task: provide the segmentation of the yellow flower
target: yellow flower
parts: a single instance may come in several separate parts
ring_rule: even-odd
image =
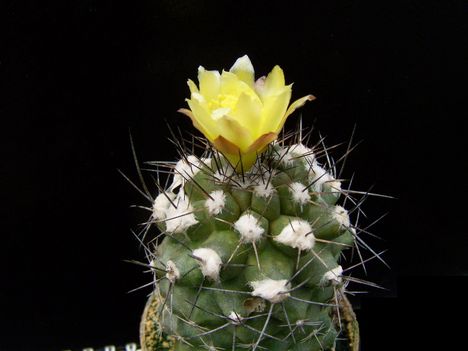
[[[248,170],[255,162],[257,155],[263,151],[269,143],[276,139],[288,116],[307,101],[315,98],[310,94],[295,101],[288,107],[290,101],[292,84],[286,86],[283,71],[279,66],[275,66],[267,77],[262,77],[255,81],[254,76],[254,69],[249,58],[245,55],[237,60],[229,71],[209,71],[200,66],[198,70],[199,88],[192,80],[188,80],[188,84],[191,94],[190,99],[186,99],[190,109],[182,109],[178,111],[191,118],[194,125],[219,151],[223,153],[237,170]]]

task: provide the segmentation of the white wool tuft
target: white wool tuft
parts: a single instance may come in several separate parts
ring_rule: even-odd
[[[221,213],[225,205],[226,200],[226,196],[224,192],[221,190],[216,190],[210,193],[211,198],[208,198],[205,203],[205,207],[206,207],[209,213],[209,214],[214,215]]]
[[[237,177],[232,177],[232,178],[237,186],[242,189],[249,189],[254,183],[252,177],[246,176],[242,177],[242,175],[237,175]]]
[[[203,157],[201,158],[200,158],[203,163],[208,166],[211,164],[212,158],[210,157]]]
[[[224,182],[226,180],[227,176],[222,171],[218,170],[216,170],[213,174],[212,178],[213,178],[214,181],[218,183],[220,182]]]
[[[332,285],[336,285],[341,283],[342,281],[342,277],[343,269],[340,265],[324,273],[321,282],[322,285],[326,285],[327,283],[331,283]]]
[[[206,277],[208,277],[215,281],[219,281],[219,273],[222,265],[222,261],[219,255],[213,249],[207,248],[198,248],[193,251],[192,255],[197,258],[197,262],[198,262],[201,268],[202,274]]]
[[[296,144],[291,147],[290,149],[290,153],[291,153],[298,159],[299,159],[303,158],[306,163],[311,166],[317,163],[316,158],[314,153],[311,149],[300,143],[301,144]]]
[[[328,181],[324,184],[326,185],[330,188],[329,192],[334,193],[341,193],[341,182],[337,180],[330,180],[332,181]]]
[[[216,171],[213,174],[213,178],[217,180],[217,181],[224,182],[232,177],[236,177],[237,174],[234,168],[229,164],[221,164],[217,163],[217,166],[215,166]]]
[[[169,282],[173,283],[180,278],[180,272],[178,268],[177,268],[175,264],[172,260],[168,260],[166,264],[166,276],[169,281]]]
[[[326,170],[317,164],[315,164],[310,168],[309,177],[309,181],[314,184],[313,186],[316,191],[321,192],[323,189],[323,185],[324,183],[333,181],[334,179]]]
[[[334,209],[332,215],[332,217],[341,225],[339,226],[349,227],[350,225],[350,219],[347,210],[345,209],[341,206],[337,205]]]
[[[234,229],[238,231],[241,236],[241,241],[249,243],[254,242],[259,240],[264,232],[264,230],[258,223],[258,219],[251,214],[243,214],[234,224]]]
[[[260,197],[262,197],[266,199],[270,198],[276,191],[276,189],[272,186],[271,182],[268,182],[267,185],[261,183],[253,187],[253,190],[254,194]]]
[[[295,155],[290,152],[291,151],[287,149],[289,148],[283,148],[279,150],[279,155],[278,153],[277,157],[283,165],[288,166],[292,164],[294,160]]]
[[[278,236],[274,237],[274,240],[285,245],[293,248],[297,248],[302,251],[306,251],[312,249],[315,244],[315,237],[312,231],[311,225],[307,221],[303,220],[292,220],[281,232]]]
[[[167,209],[166,214],[166,231],[170,233],[180,233],[184,232],[191,226],[198,223],[198,221],[193,213],[193,208],[188,199],[181,190],[173,201],[176,206],[176,209],[172,205]]]
[[[184,185],[186,180],[191,178],[195,176],[200,170],[201,164],[199,159],[193,155],[190,155],[182,159],[177,162],[174,168],[174,172],[173,181],[168,190],[172,191],[179,186]]]
[[[232,310],[228,317],[233,325],[240,325],[243,321],[244,319],[240,314],[233,311]]]
[[[293,201],[301,205],[303,205],[308,204],[311,198],[308,190],[304,184],[298,182],[294,182],[289,185],[289,189],[291,193]]]
[[[165,193],[160,193],[156,198],[153,203],[152,210],[152,218],[157,221],[162,220],[166,218],[167,211],[170,206],[172,206],[171,202],[168,200],[174,200],[176,196],[177,195],[171,192],[167,192]]]
[[[254,289],[251,294],[254,296],[260,297],[273,303],[277,303],[281,302],[286,299],[290,295],[288,291],[290,287],[290,285],[287,280],[274,280],[270,278],[259,281],[253,281],[248,284]]]
[[[317,165],[316,157],[312,150],[300,143],[301,144],[294,144],[288,147],[280,149],[279,154],[277,157],[281,162],[283,164],[287,166],[292,164],[296,160],[303,160],[307,166],[312,166]]]

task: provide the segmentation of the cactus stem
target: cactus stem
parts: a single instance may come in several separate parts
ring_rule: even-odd
[[[133,291],[152,284],[160,299],[155,312],[162,306],[158,323],[162,331],[174,337],[176,348],[184,349],[235,350],[245,348],[257,351],[270,348],[333,349],[334,340],[339,340],[338,331],[343,337],[350,326],[346,312],[343,308],[344,295],[360,292],[344,290],[350,285],[383,288],[375,284],[337,271],[344,248],[350,247],[352,269],[361,266],[366,270],[366,262],[376,258],[380,260],[384,252],[376,253],[367,244],[369,236],[378,238],[370,227],[382,220],[383,215],[365,228],[358,228],[359,219],[366,215],[360,205],[370,196],[392,198],[369,191],[350,190],[355,176],[348,180],[340,178],[347,159],[357,146],[354,127],[350,140],[345,142],[346,152],[336,160],[329,152],[342,144],[324,148],[324,137],[312,148],[302,143],[311,136],[311,131],[302,130],[302,119],[295,133],[284,133],[258,156],[252,168],[244,170],[242,155],[232,163],[206,141],[193,135],[189,138],[175,137],[178,131],[172,132],[172,141],[181,157],[179,162],[154,162],[151,177],[155,184],[148,184],[159,191],[158,216],[154,216],[155,198],[150,206],[141,208],[151,213],[134,234],[144,247],[149,264],[139,263],[152,277],[152,282]],[[209,265],[209,256],[196,254],[196,250],[216,250],[220,262]],[[133,185],[147,199],[147,186],[137,181]],[[178,264],[179,274],[169,277],[171,259]],[[152,234],[155,223],[160,231],[145,240],[146,233]],[[216,271],[214,285],[210,278],[212,271]],[[244,284],[255,282],[260,284],[254,288]],[[143,170],[135,159],[139,176]],[[271,338],[282,343],[273,347]],[[276,285],[265,283],[271,277]],[[247,321],[256,318],[254,324]]]

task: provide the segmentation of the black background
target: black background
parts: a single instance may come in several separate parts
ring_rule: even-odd
[[[148,290],[127,294],[132,289],[149,281],[139,268],[122,260],[144,258],[130,232],[147,215],[128,206],[146,203],[117,172],[117,168],[137,180],[128,138],[131,130],[140,160],[170,160],[175,158],[165,121],[189,131],[195,131],[185,117],[176,113],[188,95],[187,78],[195,79],[198,64],[210,69],[229,68],[238,56],[249,54],[259,76],[267,73],[277,63],[285,70],[287,82],[294,82],[293,98],[313,93],[318,99],[301,109],[305,125],[311,125],[314,118],[328,145],[347,141],[356,123],[356,140],[364,140],[348,160],[345,177],[356,171],[354,188],[364,190],[375,183],[374,191],[395,196],[397,200],[370,199],[365,206],[371,220],[388,211],[389,215],[372,229],[387,241],[373,243],[378,250],[389,248],[386,258],[392,267],[391,272],[377,261],[369,263],[369,278],[390,289],[362,297],[358,313],[362,328],[363,350],[430,350],[441,344],[443,349],[464,349],[463,323],[455,322],[467,312],[468,239],[465,221],[466,172],[464,109],[461,103],[466,91],[467,4],[462,1],[337,1],[279,2],[207,1],[150,1],[109,1],[2,2],[0,65],[2,92],[0,99],[2,170],[0,317],[0,350],[56,350],[137,341],[138,323]],[[298,119],[299,112],[288,121],[287,128],[293,128]]]

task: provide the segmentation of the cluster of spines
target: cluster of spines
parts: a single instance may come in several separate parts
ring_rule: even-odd
[[[271,146],[258,159],[252,171],[237,173],[238,165],[230,165],[224,157],[205,143],[205,154],[201,157],[193,156],[193,149],[196,144],[192,139],[192,155],[187,155],[180,138],[174,138],[174,142],[181,151],[181,162],[154,162],[149,164],[156,166],[157,184],[160,193],[154,201],[148,191],[142,191],[152,201],[151,216],[141,233],[144,237],[154,223],[162,232],[145,245],[149,263],[148,267],[157,272],[156,291],[161,291],[159,283],[166,282],[165,297],[160,307],[161,315],[169,314],[173,323],[173,298],[175,283],[192,275],[198,276],[194,281],[201,281],[195,297],[189,301],[190,311],[185,317],[177,316],[177,320],[200,331],[194,335],[204,344],[204,338],[230,326],[244,325],[259,336],[249,347],[257,349],[264,338],[277,339],[266,331],[275,306],[279,304],[284,311],[286,324],[290,331],[283,339],[290,338],[296,343],[295,336],[296,329],[304,329],[304,325],[318,323],[299,319],[292,325],[283,303],[287,299],[312,305],[333,307],[336,312],[337,325],[341,328],[340,299],[344,298],[345,287],[349,281],[373,285],[369,283],[343,274],[375,257],[382,259],[359,237],[359,233],[368,233],[367,228],[360,229],[350,223],[348,213],[361,213],[360,205],[370,192],[355,192],[341,189],[341,180],[336,175],[336,166],[328,155],[328,149],[307,148],[303,145],[302,135],[298,133],[300,139],[285,146],[290,136]],[[220,273],[225,275],[226,267],[231,266],[230,275],[255,265],[258,272],[262,271],[257,245],[262,235],[267,233],[273,236],[281,251],[289,256],[296,251],[295,267],[296,271],[290,279],[278,280],[271,279],[251,280],[249,284],[251,291],[204,286],[207,280],[221,282]],[[210,331],[192,322],[191,317],[196,309],[208,315],[213,313],[199,305],[200,292],[205,289],[248,296],[256,309],[267,300],[270,304],[266,317],[263,313],[250,317],[241,316],[234,311],[216,316],[227,321]],[[233,241],[224,256],[209,248],[192,248],[187,242],[206,240],[209,233],[233,231],[240,235],[236,238],[220,237],[221,241]],[[191,267],[180,267],[171,260],[163,262],[159,257],[168,254],[160,249],[170,250],[170,245],[157,245],[164,234],[167,238],[166,243],[175,242],[179,248],[183,247],[196,264]],[[331,302],[319,302],[300,298],[291,294],[305,285],[314,286],[332,286],[333,298]],[[354,247],[362,262],[345,270],[335,263],[344,247]],[[334,211],[323,219],[321,214],[316,216],[318,223],[310,223],[299,216],[305,211],[320,211],[321,206],[308,206],[316,200],[323,200]],[[237,263],[233,260],[246,245],[251,245],[255,255],[255,262]],[[311,281],[310,275],[301,276],[314,260],[320,261],[323,267],[334,267],[324,270]],[[332,243],[338,248],[326,258],[309,249],[320,243],[327,245]],[[355,206],[347,212],[343,207],[335,204],[341,194]],[[173,177],[172,184],[160,185],[159,175],[164,172],[171,173]],[[255,328],[245,323],[248,319],[265,318],[262,328]],[[322,153],[327,160],[328,171],[321,167],[316,159]],[[365,259],[359,248],[365,248],[373,254],[370,258]],[[191,345],[189,338],[175,335],[182,344]],[[294,278],[302,278],[301,283],[292,288],[291,283]],[[351,149],[350,143],[344,157],[337,162],[345,161]],[[233,350],[243,345],[237,344],[235,334],[233,340]],[[308,182],[291,182],[291,179],[307,179]],[[341,233],[339,237],[327,236],[330,232]],[[360,200],[355,199],[353,194],[364,194]],[[346,230],[329,228],[338,225]],[[298,161],[308,167],[297,167]],[[225,209],[226,204],[231,204],[231,208]],[[234,197],[229,202],[225,197]],[[236,189],[230,192],[222,189]],[[280,206],[283,213],[277,213]],[[208,222],[209,228],[202,226]],[[301,257],[301,252],[309,252]]]

